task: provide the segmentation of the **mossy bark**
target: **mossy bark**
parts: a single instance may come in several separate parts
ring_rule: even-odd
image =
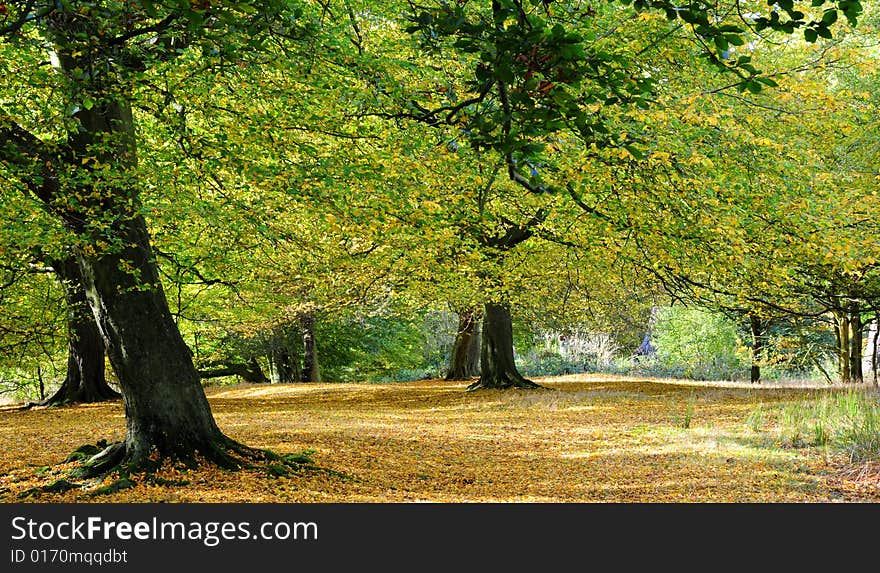
[[[123,391],[127,428],[122,461],[128,465],[141,465],[153,454],[191,461],[197,452],[211,460],[228,441],[216,425],[189,350],[182,338],[169,310],[149,245],[149,238],[143,218],[136,216],[120,222],[117,234],[126,246],[118,253],[79,257],[87,295],[106,346],[107,353]]]

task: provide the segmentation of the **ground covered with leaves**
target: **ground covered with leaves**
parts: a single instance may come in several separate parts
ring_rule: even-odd
[[[464,392],[467,384],[436,381],[387,384],[318,384],[226,386],[207,390],[217,422],[227,435],[245,444],[282,453],[296,453],[301,463],[294,472],[273,472],[271,466],[233,472],[206,465],[193,471],[168,464],[153,475],[131,475],[120,489],[118,478],[83,482],[66,492],[37,491],[61,480],[78,461],[63,462],[78,446],[122,439],[126,422],[121,402],[19,411],[7,408],[0,412],[0,502],[709,502],[779,502],[880,501],[879,469],[869,463],[853,464],[842,454],[825,447],[806,446],[781,437],[778,414],[789,404],[811,399],[827,389],[710,386],[646,380],[606,379],[586,375],[538,380],[550,390]]]

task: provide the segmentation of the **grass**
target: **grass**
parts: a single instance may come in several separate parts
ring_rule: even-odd
[[[757,389],[609,378],[590,376],[539,379],[556,391],[464,391],[466,384],[436,381],[384,384],[337,384],[245,385],[207,390],[217,423],[228,435],[247,444],[283,453],[308,452],[308,461],[330,471],[268,476],[266,471],[227,472],[210,466],[192,472],[168,466],[150,479],[134,475],[131,486],[92,496],[110,483],[95,483],[84,489],[41,493],[19,500],[19,493],[60,480],[60,470],[79,462],[62,463],[78,446],[103,438],[113,442],[123,436],[125,421],[121,402],[0,413],[0,502],[336,502],[769,502],[880,501],[880,486],[848,486],[863,476],[838,479],[833,461],[816,448],[791,448],[794,434],[804,444],[816,442],[815,424],[806,424],[808,409],[838,396],[804,389]],[[822,418],[828,445],[836,441],[840,429]],[[850,434],[870,432],[863,415],[850,429]]]
[[[782,410],[780,424],[780,436],[785,443],[794,447],[814,446],[831,448],[834,452],[845,455],[850,463],[880,462],[880,395],[874,390],[846,390],[808,400],[803,400],[789,405]]]

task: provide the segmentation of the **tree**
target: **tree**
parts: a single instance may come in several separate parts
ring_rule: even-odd
[[[510,182],[536,197],[570,196],[576,205],[595,218],[617,220],[617,216],[585,199],[576,182],[560,177],[560,156],[578,149],[593,162],[611,149],[620,160],[645,157],[641,150],[640,125],[627,117],[631,110],[650,108],[658,83],[651,67],[643,64],[645,54],[686,25],[704,57],[719,69],[734,75],[742,91],[760,92],[762,85],[776,85],[772,79],[762,76],[747,57],[727,58],[730,45],[743,45],[746,27],[792,32],[802,27],[807,41],[828,36],[840,10],[853,23],[862,8],[857,2],[827,9],[819,19],[794,7],[794,2],[783,2],[766,17],[743,17],[737,26],[730,15],[740,13],[738,3],[631,1],[634,12],[620,11],[614,5],[584,8],[580,3],[526,3],[515,0],[493,0],[485,2],[431,3],[413,5],[408,30],[437,61],[434,90],[420,82],[419,89],[399,93],[404,111],[383,114],[388,117],[413,120],[441,129],[449,129],[452,146],[465,141],[491,170],[500,168]],[[508,336],[509,303],[502,299],[486,304],[480,379],[473,387],[535,387],[518,374],[512,360],[512,338]],[[547,201],[517,220],[503,219],[500,232],[478,235],[488,247],[504,252],[529,238],[548,219]],[[601,34],[602,27],[617,31],[626,19],[648,10],[663,11],[670,23],[663,29],[644,32],[639,42],[608,40],[619,36],[615,33]],[[493,370],[501,364],[505,372]]]
[[[479,372],[481,345],[480,313],[472,309],[467,309],[458,313],[458,326],[445,379],[448,381],[469,380]]]
[[[52,263],[56,274],[64,284],[68,331],[68,354],[65,378],[57,391],[50,397],[39,404],[53,406],[74,403],[90,403],[121,398],[120,394],[108,385],[105,375],[105,359],[104,344],[92,313],[88,306],[85,290],[77,262],[72,256]]]
[[[4,58],[18,57],[37,62],[45,61],[46,45],[55,69],[39,63],[15,85],[23,102],[39,102],[48,109],[35,118],[18,103],[0,111],[0,157],[6,170],[23,182],[37,209],[47,209],[78,237],[74,249],[87,297],[123,393],[126,407],[127,431],[125,441],[109,447],[90,462],[95,473],[122,464],[130,468],[147,467],[154,453],[194,464],[197,455],[229,467],[238,465],[230,453],[255,454],[226,436],[217,428],[188,349],[169,311],[141,204],[138,164],[138,136],[133,108],[139,93],[149,82],[149,71],[194,50],[201,50],[204,59],[232,59],[235,53],[256,49],[267,34],[286,35],[289,23],[303,12],[287,12],[287,3],[267,1],[247,4],[220,2],[197,4],[158,1],[42,4],[30,1],[8,4],[3,19]]]

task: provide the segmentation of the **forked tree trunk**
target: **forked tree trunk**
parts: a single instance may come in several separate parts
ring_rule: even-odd
[[[40,405],[54,406],[75,403],[90,403],[121,398],[120,394],[107,384],[105,374],[105,360],[104,345],[93,315],[88,305],[79,267],[74,257],[68,257],[63,260],[53,262],[52,266],[64,286],[67,311],[68,353],[66,376],[60,388],[50,397],[44,400]]]
[[[468,380],[479,374],[479,354],[480,350],[479,343],[480,338],[478,313],[472,310],[459,313],[458,328],[450,359],[450,365],[445,379],[449,381]]]
[[[468,391],[484,388],[493,389],[516,388],[528,389],[541,388],[541,386],[523,377],[516,368],[514,356],[512,322],[509,306],[502,303],[486,303],[484,307],[482,340],[480,362],[480,378],[468,387]]]
[[[319,369],[317,347],[314,330],[315,322],[315,314],[311,312],[304,315],[300,318],[300,326],[302,333],[303,350],[304,352],[301,382],[320,382],[320,373]]]

